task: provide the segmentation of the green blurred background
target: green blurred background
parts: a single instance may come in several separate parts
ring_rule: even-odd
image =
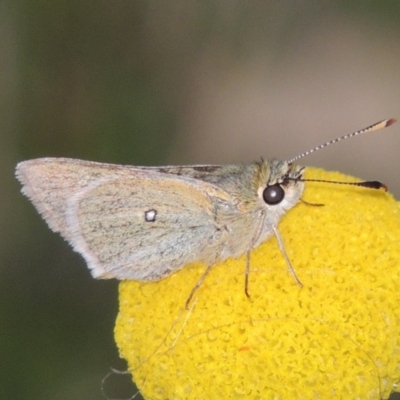
[[[28,201],[19,192],[20,188],[13,175],[15,164],[21,160],[45,156],[70,157],[107,162],[150,165],[173,163],[228,163],[252,161],[264,157],[288,158],[325,140],[347,133],[388,117],[400,117],[400,2],[312,1],[140,1],[2,1],[0,5],[0,165],[0,354],[1,364],[0,399],[102,400],[101,381],[111,367],[124,369],[113,340],[113,327],[118,308],[117,281],[96,281],[92,279],[82,258],[46,226]],[[329,148],[303,160],[303,164],[338,170],[364,178],[383,180],[396,196],[400,198],[399,162],[400,136],[398,126]],[[113,375],[104,385],[109,398],[127,398],[136,391],[127,376]]]

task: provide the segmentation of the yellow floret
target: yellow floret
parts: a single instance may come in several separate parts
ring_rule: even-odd
[[[205,265],[193,264],[163,280],[155,283],[121,282],[120,287],[120,311],[116,322],[115,335],[121,356],[127,360],[135,382],[146,399],[225,399],[364,399],[386,399],[396,389],[400,379],[400,207],[390,195],[381,190],[308,182],[302,198],[309,203],[324,203],[323,208],[300,203],[286,214],[278,226],[291,262],[304,286],[300,288],[289,273],[275,238],[270,239],[251,253],[251,273],[249,277],[250,300],[244,293],[245,256],[216,265],[195,294],[188,311],[184,304],[205,269]],[[306,174],[308,178],[353,181],[350,177],[309,168]]]

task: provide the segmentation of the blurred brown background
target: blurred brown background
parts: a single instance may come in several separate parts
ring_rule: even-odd
[[[1,364],[0,398],[40,400],[102,399],[101,381],[111,367],[124,369],[113,340],[113,326],[117,311],[117,281],[94,281],[80,256],[46,226],[28,201],[18,193],[20,189],[13,175],[15,164],[24,159],[46,156],[70,157],[107,162],[150,165],[173,163],[223,163],[250,162],[263,156],[286,159],[328,139],[353,131],[388,117],[400,117],[400,3],[395,1],[376,2],[336,1],[203,1],[199,2],[139,0],[133,1],[68,1],[42,2],[2,0],[0,4],[0,165],[0,354]],[[384,131],[339,144],[302,160],[302,164],[318,166],[385,182],[396,196],[400,197],[399,165],[400,123]],[[104,384],[109,398],[128,397],[136,391],[129,382],[117,383],[112,378]]]

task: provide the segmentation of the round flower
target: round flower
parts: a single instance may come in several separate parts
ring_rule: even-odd
[[[207,267],[202,264],[192,264],[158,282],[148,283],[126,281],[120,283],[120,311],[116,323],[115,336],[122,357],[126,359],[135,382],[146,399],[342,399],[386,399],[397,387],[400,374],[400,207],[390,194],[383,191],[344,185],[308,182],[301,201],[284,216],[279,225],[287,253],[303,287],[299,286],[290,274],[274,236],[250,253],[249,299],[244,292],[246,255],[215,266],[196,292],[187,310],[184,303]],[[337,181],[355,181],[350,177],[308,168],[305,177]],[[307,203],[322,203],[324,206],[314,206]]]

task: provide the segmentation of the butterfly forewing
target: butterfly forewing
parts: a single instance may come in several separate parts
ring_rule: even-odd
[[[114,277],[120,279],[154,280],[167,275],[182,267],[188,262],[200,259],[204,262],[208,262],[206,248],[212,249],[219,239],[220,229],[213,216],[217,200],[229,198],[226,192],[210,184],[183,176],[170,176],[166,173],[151,169],[119,166],[95,163],[66,159],[39,159],[22,163],[18,166],[17,175],[24,186],[24,193],[29,197],[53,230],[57,231],[72,244],[74,248],[84,256],[95,277]]]

